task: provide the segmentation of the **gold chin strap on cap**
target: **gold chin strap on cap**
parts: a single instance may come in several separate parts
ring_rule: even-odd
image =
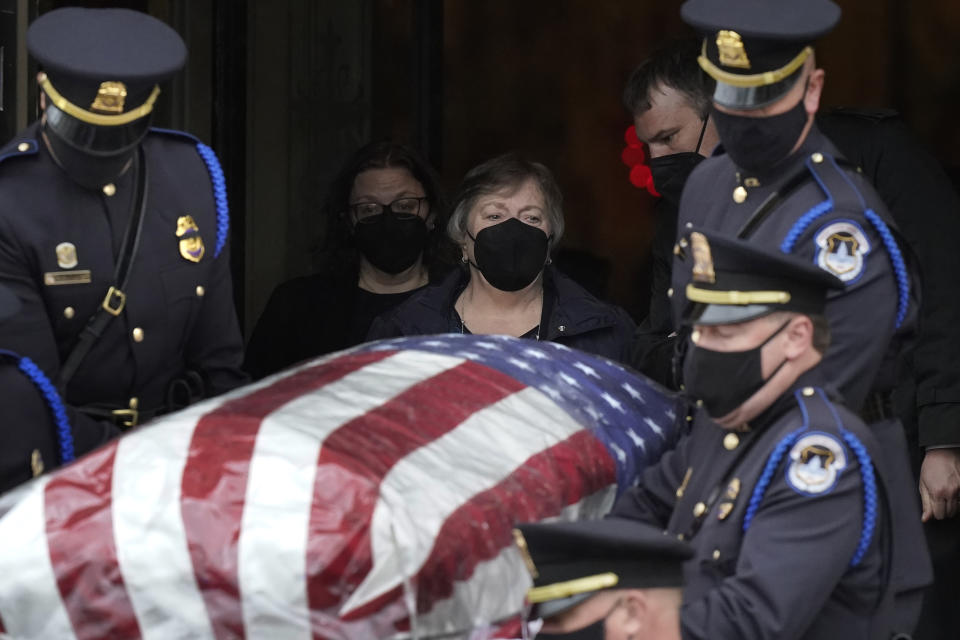
[[[41,73],[39,77],[39,84],[54,106],[71,116],[85,123],[100,126],[116,126],[128,124],[151,113],[154,104],[160,92],[159,86],[155,86],[147,100],[141,105],[126,113],[111,115],[99,114],[84,109],[70,102],[55,89],[45,73]]]
[[[733,305],[766,304],[784,304],[790,301],[791,297],[790,293],[785,291],[738,291],[732,290],[722,291],[702,289],[688,283],[686,290],[686,296],[690,301],[710,304]]]
[[[706,39],[703,45],[701,54],[698,58],[698,63],[704,71],[716,80],[735,87],[746,88],[765,86],[779,82],[787,78],[803,65],[806,60],[813,52],[813,48],[809,46],[805,47],[799,54],[784,66],[778,69],[756,74],[737,74],[723,70],[708,59],[706,52]]]
[[[527,591],[527,600],[533,604],[570,597],[576,595],[613,587],[620,581],[616,573],[608,572],[563,582],[532,588]]]

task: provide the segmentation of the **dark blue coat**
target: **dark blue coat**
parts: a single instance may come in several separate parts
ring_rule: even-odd
[[[247,380],[239,368],[242,357],[242,341],[233,304],[222,175],[211,152],[186,134],[153,131],[142,142],[149,171],[148,194],[139,247],[131,267],[125,307],[93,347],[65,390],[66,401],[71,406],[102,405],[111,408],[127,408],[131,398],[137,398],[141,410],[165,409],[169,384],[187,370],[195,370],[206,379],[208,393],[216,394],[234,387]],[[0,280],[21,299],[23,310],[0,329],[0,346],[30,357],[53,379],[73,347],[82,328],[101,303],[113,279],[116,258],[133,206],[136,178],[131,170],[119,178],[112,193],[81,187],[60,170],[41,141],[36,123],[0,151]],[[197,260],[187,259],[177,227],[190,215],[205,248]],[[69,242],[74,248],[58,256],[57,247]],[[217,190],[223,194],[218,212]]]
[[[887,637],[888,622],[876,605],[886,591],[886,554],[892,541],[885,521],[889,516],[882,492],[884,462],[872,433],[855,415],[830,401],[822,389],[805,385],[819,379],[810,373],[742,433],[725,430],[708,420],[698,420],[691,433],[644,474],[640,484],[626,493],[615,505],[613,515],[637,519],[664,528],[667,534],[687,538],[695,548],[695,557],[685,564],[685,588],[681,624],[683,640],[870,640]]]
[[[601,302],[572,280],[548,266],[544,273],[545,300],[549,300],[549,317],[542,321],[540,339],[563,344],[567,346],[622,362],[626,362],[635,325],[627,313],[619,307]],[[439,284],[429,286],[393,310],[376,318],[367,337],[371,340],[391,337],[463,332],[454,307],[457,298],[467,285],[469,276],[466,271],[459,269],[450,274]]]

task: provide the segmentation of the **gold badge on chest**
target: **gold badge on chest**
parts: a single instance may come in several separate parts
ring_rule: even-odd
[[[191,215],[178,217],[176,235],[179,239],[179,250],[182,257],[187,260],[193,262],[199,262],[203,257],[205,250],[204,244],[198,228]]]
[[[78,258],[75,245],[69,242],[62,242],[56,246],[55,251],[56,253],[58,266],[63,269],[71,269],[77,266],[78,262]]]

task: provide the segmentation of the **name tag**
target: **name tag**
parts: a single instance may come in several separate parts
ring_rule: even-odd
[[[44,284],[47,286],[53,286],[83,284],[91,283],[91,270],[77,270],[75,271],[70,271],[48,272],[44,273]]]

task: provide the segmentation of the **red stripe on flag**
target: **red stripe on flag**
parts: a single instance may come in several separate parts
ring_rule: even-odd
[[[420,614],[429,611],[435,603],[452,595],[454,583],[469,580],[478,564],[494,558],[505,548],[513,544],[512,530],[517,523],[537,521],[560,514],[563,509],[616,482],[616,467],[605,446],[588,430],[584,430],[528,459],[509,476],[495,486],[471,498],[447,518],[436,537],[434,547],[414,581]]]
[[[210,617],[215,636],[221,640],[245,637],[238,578],[238,542],[250,463],[257,434],[263,419],[283,405],[301,396],[317,390],[359,369],[392,355],[395,351],[379,351],[349,355],[305,369],[245,396],[231,400],[200,419],[195,429],[182,478],[181,512],[196,579]]]
[[[522,383],[496,370],[471,362],[466,362],[411,387],[383,405],[345,424],[327,438],[319,457],[307,550],[308,601],[311,611],[320,611],[340,603],[358,586],[372,565],[369,529],[382,479],[398,461],[413,451],[444,435],[476,412],[524,388]]]
[[[79,463],[65,468],[52,477],[44,489],[44,503],[48,548],[59,591],[75,634],[79,640],[112,637],[141,638],[140,629],[119,568],[113,530],[111,497],[114,460],[118,442],[114,442],[87,456]]]

